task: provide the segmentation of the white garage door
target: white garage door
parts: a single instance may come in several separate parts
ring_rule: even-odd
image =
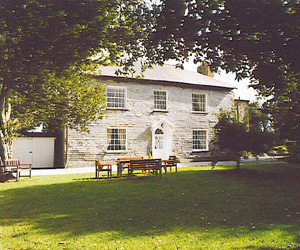
[[[21,164],[33,164],[33,168],[54,168],[54,146],[55,138],[25,137],[20,138],[15,138],[13,144],[13,158],[17,158],[20,159]]]

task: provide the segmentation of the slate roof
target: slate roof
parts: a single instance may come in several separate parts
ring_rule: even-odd
[[[173,65],[166,64],[163,66],[154,66],[153,69],[147,69],[143,74],[142,78],[140,78],[141,74],[137,67],[133,68],[138,72],[133,76],[126,76],[125,78],[133,80],[133,79],[138,80],[142,82],[143,80],[152,81],[163,83],[176,84],[186,84],[190,86],[192,85],[222,88],[232,89],[236,88],[234,86],[228,83],[220,81],[215,79],[193,71],[185,69],[184,70],[177,68]],[[118,68],[115,66],[110,66],[108,67],[101,67],[99,76],[102,76],[112,78],[124,78],[124,76],[117,76],[115,73]]]

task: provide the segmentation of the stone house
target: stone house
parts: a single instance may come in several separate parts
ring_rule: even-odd
[[[172,65],[156,66],[143,72],[143,78],[131,77],[121,77],[114,74],[116,68],[112,67],[104,68],[96,80],[105,86],[107,97],[107,110],[104,118],[89,126],[90,133],[80,133],[74,130],[68,130],[66,135],[67,145],[67,163],[68,167],[92,166],[95,159],[103,161],[113,161],[119,157],[140,156],[166,159],[171,155],[175,154],[182,160],[199,160],[209,157],[209,142],[212,136],[212,129],[217,121],[216,115],[220,108],[228,109],[232,108],[234,101],[233,86],[205,75],[187,70],[177,69]]]

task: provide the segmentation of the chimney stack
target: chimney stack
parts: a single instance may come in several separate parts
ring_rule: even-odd
[[[210,66],[206,63],[201,63],[199,67],[198,65],[197,72],[198,73],[214,78],[212,77],[214,77],[214,73],[212,71],[211,73]]]

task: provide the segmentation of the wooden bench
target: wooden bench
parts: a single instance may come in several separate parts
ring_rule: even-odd
[[[8,159],[7,161],[6,159],[3,167],[4,169],[4,174],[6,174],[11,173],[11,174],[15,173],[16,182],[18,179],[20,177],[30,177],[31,179],[32,173],[31,175],[32,169],[32,164],[20,164],[20,160],[18,159]],[[21,175],[21,172],[26,172],[24,171],[28,172],[28,175]]]
[[[121,157],[116,160],[117,166],[117,173],[118,177],[122,177],[122,173],[124,169],[128,169],[129,167],[130,161],[133,160],[141,160],[144,158],[142,157]]]
[[[161,159],[143,159],[141,160],[131,160],[129,165],[128,172],[128,176],[132,176],[133,172],[137,170],[142,170],[140,171],[146,172],[148,171],[156,175],[159,173],[160,177],[162,173],[162,170]]]
[[[31,178],[32,174],[32,165],[34,164],[20,164],[19,173],[19,177],[27,177]],[[25,174],[26,175],[22,174],[21,176],[21,172],[25,172],[29,173],[27,175]]]
[[[171,173],[172,171],[172,167],[176,168],[175,169],[175,172],[177,172],[177,163],[179,163],[179,159],[175,156],[169,156],[169,159],[168,160],[164,160],[162,161],[163,163],[162,167],[164,168],[166,174],[167,172],[167,168],[169,168]]]
[[[99,179],[99,175],[101,171],[106,171],[108,175],[108,177],[112,177],[112,165],[107,163],[100,163],[99,159],[98,161],[97,159],[95,162],[95,168],[96,174],[95,178],[98,179]]]

